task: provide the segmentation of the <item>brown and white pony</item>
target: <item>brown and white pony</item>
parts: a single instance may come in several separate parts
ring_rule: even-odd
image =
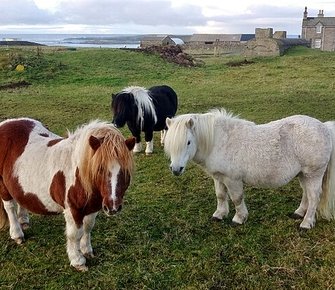
[[[39,214],[51,214],[64,213],[66,224],[67,252],[71,265],[80,271],[88,270],[85,257],[93,257],[93,250],[91,244],[90,233],[94,225],[97,213],[101,208],[109,216],[121,211],[124,195],[130,183],[133,172],[134,163],[131,151],[136,143],[134,138],[125,139],[121,133],[111,124],[99,121],[94,121],[80,127],[73,133],[69,133],[67,138],[62,138],[49,131],[38,121],[27,118],[19,118],[4,121],[0,123],[0,198],[0,227],[9,224],[11,238],[20,244],[25,240],[23,231],[29,224],[28,211]]]

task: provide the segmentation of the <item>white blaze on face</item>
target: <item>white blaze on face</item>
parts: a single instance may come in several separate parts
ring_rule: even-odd
[[[195,139],[190,130],[187,130],[186,138],[185,139],[180,141],[180,145],[176,147],[179,149],[174,152],[174,150],[170,156],[171,162],[170,167],[172,171],[175,175],[179,175],[183,173],[188,162],[188,161],[193,159],[195,155],[197,148]]]
[[[117,210],[116,206],[117,198],[116,191],[118,179],[118,175],[120,171],[121,167],[119,164],[120,163],[114,163],[112,167],[111,174],[111,199],[113,202],[113,210]]]

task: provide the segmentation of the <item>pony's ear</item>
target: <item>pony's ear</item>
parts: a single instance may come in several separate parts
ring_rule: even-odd
[[[136,140],[135,137],[131,137],[125,140],[126,147],[127,146],[129,150],[129,151],[133,150],[133,149],[135,145]]]
[[[172,119],[168,117],[166,119],[166,124],[168,128],[170,127],[172,123]]]
[[[101,145],[104,139],[104,137],[100,138],[94,137],[92,134],[89,139],[89,144],[94,151],[96,151]]]
[[[194,122],[192,118],[191,118],[187,121],[186,126],[187,128],[192,129],[194,126]]]

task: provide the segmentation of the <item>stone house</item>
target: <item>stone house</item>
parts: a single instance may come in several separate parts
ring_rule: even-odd
[[[307,7],[306,6],[303,14],[302,29],[301,38],[308,40],[311,44],[311,48],[318,49],[325,51],[335,51],[335,17],[324,17],[324,13],[323,10],[319,10],[319,14],[315,17],[308,17]]]
[[[264,29],[260,28],[256,28],[255,33],[256,37],[253,39],[248,41],[244,53],[245,56],[278,56],[283,55],[286,50],[291,47],[300,45],[309,47],[310,43],[307,40],[298,38],[286,38],[286,31],[276,31],[274,34],[272,28],[266,28]]]
[[[140,47],[142,48],[150,46],[159,46],[172,45],[176,45],[176,44],[170,36],[146,36],[142,38],[140,42]]]

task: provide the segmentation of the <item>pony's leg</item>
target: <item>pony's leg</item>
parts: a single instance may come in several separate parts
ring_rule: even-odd
[[[21,225],[21,227],[24,231],[25,230],[29,228],[29,216],[28,211],[24,208],[22,206],[18,205],[17,213],[18,215],[18,220]]]
[[[305,183],[302,175],[298,177],[300,185],[303,191],[302,196],[302,198],[299,207],[295,210],[293,218],[294,217],[299,218],[299,217],[302,218],[305,216],[307,210],[308,204],[308,200],[307,196]]]
[[[93,258],[94,256],[93,250],[91,244],[91,232],[94,226],[97,213],[92,214],[84,217],[83,224],[83,235],[80,241],[80,247],[81,251],[86,258]]]
[[[214,221],[215,220],[221,220],[228,215],[229,211],[229,198],[226,190],[226,186],[223,183],[216,179],[214,179],[215,193],[216,193],[217,201],[217,208],[212,217]]]
[[[145,153],[148,155],[153,153],[153,141],[148,141],[150,142],[146,142],[146,146]]]
[[[303,183],[306,190],[306,194],[308,202],[308,205],[306,213],[302,222],[300,225],[300,228],[307,229],[311,229],[315,224],[315,215],[316,211],[320,198],[320,197],[322,190],[322,181],[323,175],[319,176],[310,177],[302,176],[300,179],[302,183]]]
[[[141,130],[135,127],[133,127],[128,124],[128,127],[132,134],[135,138],[135,145],[133,149],[134,154],[135,153],[138,153],[142,151],[141,136]]]
[[[133,136],[134,136],[136,140],[135,145],[133,149],[133,152],[136,153],[140,153],[142,150],[141,138],[140,133],[136,134],[138,133],[134,134],[133,132]]]
[[[153,131],[145,131],[145,136],[146,146],[145,153],[148,155],[153,153]]]
[[[67,249],[67,253],[70,261],[70,265],[77,269],[79,271],[87,271],[88,269],[86,265],[85,266],[86,260],[86,258],[85,258],[80,250],[80,241],[83,235],[83,226],[82,226],[78,228],[72,216],[70,209],[65,209],[64,211],[64,215],[66,223],[66,227]]]
[[[24,241],[24,234],[21,228],[21,226],[18,220],[16,210],[16,203],[13,199],[8,201],[3,201],[4,207],[7,213],[9,221],[10,233],[10,237],[18,244],[22,244]]]
[[[142,146],[141,142],[138,142],[137,144],[136,142],[133,150],[134,153],[138,153],[142,151]]]
[[[232,220],[232,222],[238,224],[242,224],[246,221],[248,216],[248,212],[244,199],[243,186],[243,182],[241,181],[232,180],[227,178],[224,182],[228,190],[228,193],[233,203],[234,203],[236,212]]]
[[[160,140],[162,147],[164,145],[165,141],[165,139],[167,131],[168,130],[165,129],[161,130],[161,136]]]

